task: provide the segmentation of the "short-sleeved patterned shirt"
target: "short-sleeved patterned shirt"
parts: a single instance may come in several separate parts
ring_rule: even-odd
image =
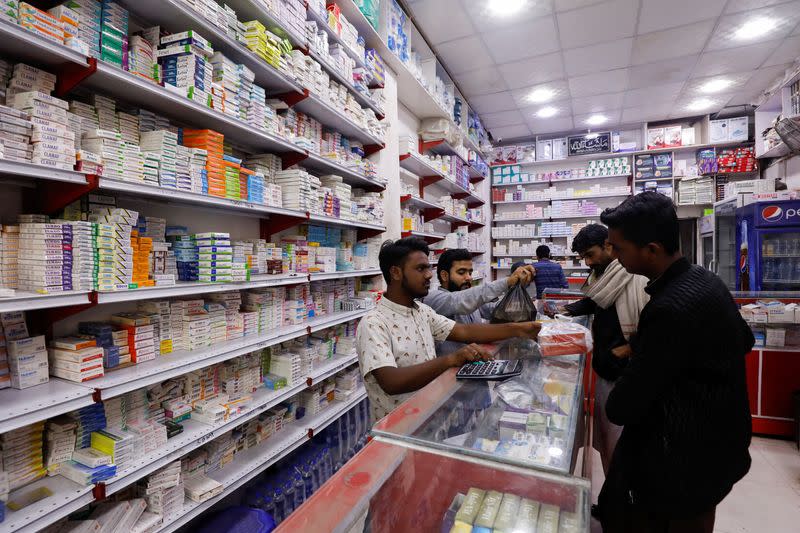
[[[392,302],[384,294],[376,308],[368,312],[360,321],[357,332],[356,347],[361,372],[365,379],[365,385],[371,405],[373,423],[387,415],[399,404],[408,398],[411,394],[390,395],[384,392],[372,374],[373,370],[384,367],[405,367],[432,360],[436,357],[435,341],[445,341],[455,325],[454,321],[436,313],[428,306],[417,301],[412,308]]]

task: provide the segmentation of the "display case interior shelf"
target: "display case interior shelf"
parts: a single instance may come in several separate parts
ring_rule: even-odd
[[[445,176],[443,172],[433,167],[418,154],[411,152],[399,155],[400,161],[400,167],[420,177],[437,176],[444,178]]]
[[[407,205],[421,209],[434,210],[444,210],[438,205],[416,196],[410,195],[402,195],[400,198],[400,202]]]
[[[605,176],[587,176],[571,178],[573,177],[553,180],[547,180],[533,181],[518,183],[492,183],[492,187],[513,187],[519,185],[557,185],[563,182],[588,181],[595,180],[602,180],[614,178],[627,178],[632,177],[630,173],[626,174],[620,174]]]
[[[418,237],[423,239],[430,244],[431,243],[437,242],[441,241],[445,239],[446,235],[441,234],[429,233],[418,231],[404,231],[400,234],[403,238],[410,237]]]

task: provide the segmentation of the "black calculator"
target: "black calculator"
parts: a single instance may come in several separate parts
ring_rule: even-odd
[[[460,368],[456,375],[457,379],[500,380],[518,376],[521,374],[523,365],[521,360],[496,360],[492,361],[467,363]]]

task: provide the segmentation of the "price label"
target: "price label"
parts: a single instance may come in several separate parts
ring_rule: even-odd
[[[196,444],[199,446],[210,440],[214,437],[213,433],[209,433],[209,434],[203,436],[197,439]]]

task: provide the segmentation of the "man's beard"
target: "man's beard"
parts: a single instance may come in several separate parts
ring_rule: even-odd
[[[456,292],[467,289],[471,287],[471,283],[465,283],[461,285],[458,285],[452,281],[448,282],[447,290],[451,292]]]
[[[592,271],[594,272],[596,277],[600,277],[603,274],[610,263],[606,264],[602,264],[591,267]]]
[[[404,278],[401,284],[403,289],[415,299],[423,298],[428,295],[429,291],[429,287],[423,288],[424,292],[420,293],[410,288],[405,279]]]

